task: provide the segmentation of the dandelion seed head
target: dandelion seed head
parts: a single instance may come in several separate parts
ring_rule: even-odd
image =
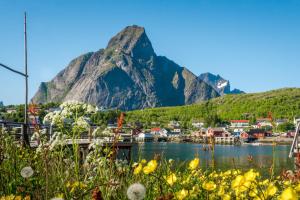
[[[28,178],[32,176],[34,172],[32,168],[29,166],[25,167],[21,170],[21,176],[24,178]]]
[[[138,183],[133,183],[135,184],[130,185],[128,189],[127,190],[127,195],[130,200],[141,200],[145,198],[146,193],[146,189],[142,184]]]

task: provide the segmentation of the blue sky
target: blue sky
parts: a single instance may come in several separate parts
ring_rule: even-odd
[[[179,64],[188,68],[197,75],[204,72],[219,74],[230,81],[232,86],[248,92],[257,92],[286,87],[300,87],[300,1],[296,0],[200,0],[196,1],[154,0],[149,1],[137,0],[87,0],[83,1],[69,0],[50,0],[46,1],[30,0],[0,0],[0,62],[14,67],[19,70],[23,70],[23,12],[28,11],[28,44],[29,50],[30,98],[35,93],[41,81],[49,81],[74,58],[84,53],[97,50],[106,46],[109,39],[127,25],[137,24],[145,27],[147,33],[157,54],[166,56]],[[0,68],[0,100],[7,104],[22,103],[24,91],[22,78]]]

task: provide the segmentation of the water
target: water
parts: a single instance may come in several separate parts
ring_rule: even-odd
[[[238,168],[246,169],[249,168],[257,168],[267,172],[274,162],[274,170],[279,173],[284,169],[293,169],[293,159],[288,158],[288,155],[290,147],[289,145],[278,145],[274,147],[270,145],[262,146],[240,145],[242,146],[224,145],[216,145],[215,148],[214,158],[215,162],[215,167],[219,169]],[[153,158],[157,154],[158,154],[167,159],[173,159],[176,161],[188,161],[196,157],[200,157],[202,168],[209,168],[212,164],[212,155],[211,151],[203,151],[203,144],[185,143],[172,143],[163,142],[159,143],[142,143],[134,145],[133,150],[133,159],[136,160],[140,157],[148,160]],[[252,156],[252,162],[249,161],[249,156]]]

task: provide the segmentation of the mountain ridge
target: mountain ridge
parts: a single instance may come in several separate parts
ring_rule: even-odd
[[[175,119],[182,122],[182,124],[186,123],[190,123],[195,120],[204,122],[203,121],[210,116],[217,116],[223,120],[229,121],[232,120],[247,119],[254,120],[261,117],[268,117],[271,112],[273,119],[288,119],[293,122],[294,117],[300,117],[300,88],[282,88],[263,92],[235,94],[237,95],[230,94],[221,96],[216,98],[190,105],[171,107],[153,108],[149,108],[142,111],[140,110],[136,110],[127,112],[126,115],[128,121],[138,121],[144,123],[153,121],[166,124]]]
[[[163,56],[157,56],[147,35],[144,28],[135,25],[128,26],[109,40],[107,47],[98,51],[84,54],[72,60],[67,67],[57,74],[51,81],[42,83],[37,92],[32,99],[33,103],[60,102],[70,100],[75,100],[95,104],[102,107],[109,108],[116,108],[124,110],[141,109],[151,107],[172,106],[189,104],[212,98],[219,96],[219,93],[211,86],[203,81],[198,79],[192,72]]]

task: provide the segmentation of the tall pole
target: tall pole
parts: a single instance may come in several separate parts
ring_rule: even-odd
[[[24,131],[24,135],[25,144],[29,145],[28,130],[28,107],[27,109],[28,103],[28,77],[27,54],[27,34],[26,11],[24,14],[24,52],[25,76],[25,96],[24,117],[24,126],[25,124]]]

